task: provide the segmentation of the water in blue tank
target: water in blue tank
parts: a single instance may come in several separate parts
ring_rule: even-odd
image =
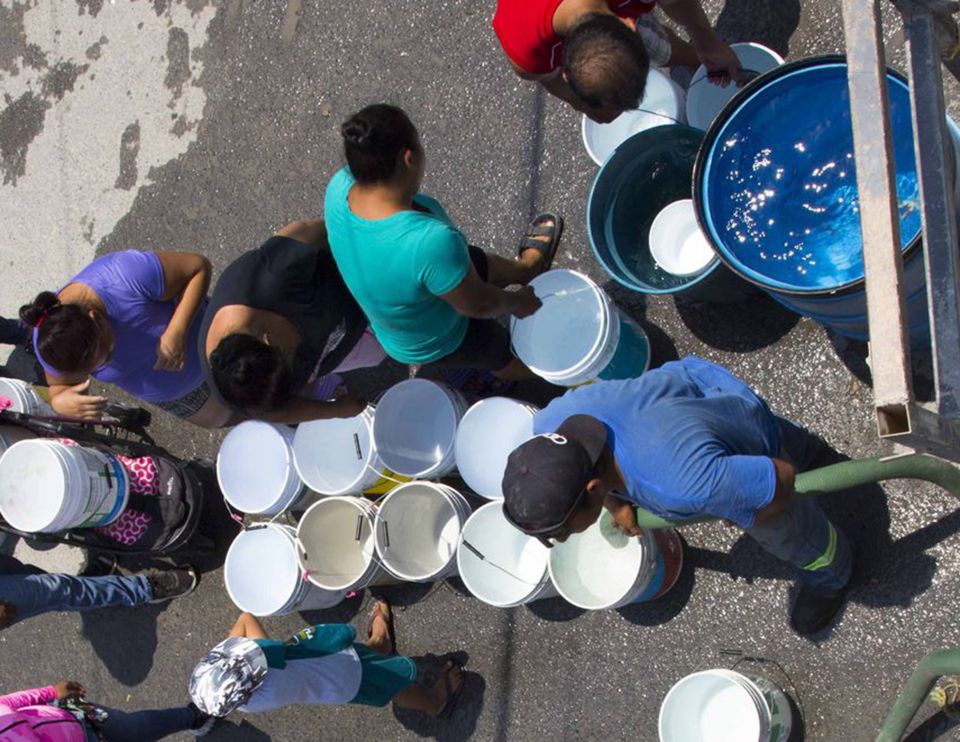
[[[751,95],[725,123],[714,141],[703,184],[704,211],[710,231],[726,256],[751,277],[772,288],[812,292],[840,287],[863,278],[862,244],[846,68],[843,64],[802,68],[774,80]],[[902,81],[888,76],[902,248],[907,246],[920,232],[921,222],[908,88]]]

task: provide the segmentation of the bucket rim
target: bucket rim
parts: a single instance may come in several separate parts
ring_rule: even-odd
[[[263,617],[265,616],[282,615],[289,610],[303,590],[302,581],[296,543],[296,538],[293,527],[287,524],[270,521],[256,523],[240,531],[231,542],[224,560],[223,569],[223,579],[225,588],[231,601],[242,610],[249,611],[254,615]],[[291,553],[294,562],[297,567],[298,580],[288,599],[282,604],[268,613],[251,611],[249,606],[243,605],[238,601],[228,576],[231,572],[229,566],[235,545],[250,532],[260,530],[267,530],[284,536],[291,546]]]
[[[713,668],[687,674],[672,685],[661,702],[658,714],[658,736],[662,742],[671,742],[663,735],[664,713],[671,701],[675,703],[676,696],[683,690],[683,686],[694,680],[707,677],[714,678],[721,678],[729,681],[742,692],[744,698],[752,703],[757,715],[758,742],[764,739],[764,732],[769,733],[768,721],[769,715],[769,708],[761,694],[759,699],[739,678],[743,676],[736,672],[723,668]],[[767,713],[766,719],[764,713],[765,709]],[[759,704],[762,700],[764,705]]]
[[[294,428],[285,424],[259,420],[245,420],[229,431],[220,445],[215,462],[215,470],[218,485],[225,500],[238,511],[251,515],[273,515],[286,509],[302,496],[307,485],[296,466],[293,444]],[[250,509],[248,505],[236,502],[234,496],[224,484],[224,477],[222,473],[221,454],[229,437],[241,430],[245,425],[247,430],[251,430],[255,427],[273,431],[283,444],[282,448],[286,467],[286,474],[282,482],[278,481],[276,491],[270,493],[273,499],[258,509]]]
[[[692,174],[692,187],[694,206],[698,223],[710,242],[720,261],[737,276],[748,283],[765,291],[803,297],[833,297],[852,294],[863,290],[865,283],[865,275],[834,287],[803,289],[772,286],[752,277],[728,256],[708,225],[703,204],[703,184],[710,152],[721,131],[734,113],[767,83],[801,71],[807,68],[833,66],[847,66],[847,57],[841,54],[828,54],[809,57],[785,63],[757,76],[733,96],[720,111],[707,131],[699,149]],[[922,228],[917,236],[901,249],[901,259],[904,264],[922,245]],[[886,77],[901,83],[909,92],[909,82],[905,76],[888,66],[886,70]]]

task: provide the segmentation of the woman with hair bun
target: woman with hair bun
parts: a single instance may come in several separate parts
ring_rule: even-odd
[[[91,377],[115,386],[200,427],[218,427],[225,422],[229,412],[210,396],[197,351],[197,337],[211,271],[209,260],[197,254],[177,252],[145,252],[130,250],[106,255],[92,262],[57,292],[41,292],[32,303],[20,308],[20,319],[30,327],[34,352],[47,377],[53,409],[63,416],[98,419],[107,401],[104,397],[88,395]]]
[[[256,249],[246,252],[223,271],[211,296],[199,335],[199,352],[213,393],[227,406],[243,416],[290,424],[325,418],[354,416],[363,410],[367,401],[351,395],[330,401],[336,372],[377,365],[386,355],[369,330],[366,318],[344,285],[330,251],[323,221],[311,220],[290,223]]]
[[[530,224],[518,246],[516,259],[507,259],[469,245],[437,201],[419,192],[424,173],[425,155],[416,128],[404,112],[395,106],[380,104],[368,106],[351,117],[341,126],[347,165],[335,174],[327,188],[324,207],[330,246],[345,283],[369,319],[375,335],[390,356],[403,363],[486,371],[505,382],[534,376],[511,352],[509,330],[496,320],[507,315],[526,317],[537,310],[541,303],[527,283],[551,266],[562,232],[563,221],[555,214],[543,213]],[[519,291],[504,291],[509,285],[522,285]]]

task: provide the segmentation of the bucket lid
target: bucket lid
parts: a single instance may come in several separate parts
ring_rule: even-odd
[[[459,415],[453,399],[439,384],[425,379],[409,379],[394,385],[378,401],[374,417],[373,432],[378,454],[385,465],[398,474],[413,477],[425,476],[437,467],[449,454],[453,446]]]
[[[485,505],[472,514],[464,526],[457,555],[459,574],[468,590],[477,598],[490,605],[504,607],[521,604],[547,580],[548,549],[536,539],[525,534],[509,523],[504,517],[501,502],[492,502]]]
[[[219,484],[224,496],[233,507],[245,513],[259,513],[270,509],[286,492],[291,485],[299,488],[299,480],[294,470],[290,445],[284,433],[291,429],[262,421],[245,421],[233,428],[224,439],[219,450],[216,467]]]
[[[294,454],[297,471],[310,488],[319,493],[336,494],[347,492],[363,477],[367,465],[372,459],[373,443],[369,412],[350,418],[337,418],[312,421],[298,425],[294,440]]]
[[[549,569],[551,578],[559,593],[570,603],[587,611],[613,607],[633,589],[644,574],[649,572],[649,562],[645,562],[645,542],[642,538],[626,536],[615,526],[609,513],[605,510],[596,522],[583,532],[571,535],[565,542],[556,544],[549,551]]]
[[[68,497],[67,492],[81,483],[68,482],[66,466],[56,451],[56,441],[25,440],[16,443],[9,448],[0,459],[0,513],[11,526],[23,532],[38,532],[50,527],[56,520]]]
[[[228,550],[224,568],[224,578],[229,595],[235,604],[243,610],[258,616],[266,616],[284,611],[293,601],[301,587],[301,573],[296,555],[293,535],[284,529],[290,527],[272,524],[259,527],[254,527],[239,533]]]
[[[709,670],[688,675],[673,686],[662,703],[659,716],[659,735],[661,742],[726,742],[733,739],[748,741],[760,740],[762,721],[755,699],[747,689],[726,671],[715,671]]]
[[[473,491],[487,499],[503,499],[502,481],[508,457],[518,446],[533,437],[533,420],[536,410],[527,404],[504,397],[492,397],[475,403],[466,413],[460,423],[456,437],[456,455],[457,467],[462,478]]]
[[[511,337],[515,353],[530,369],[542,376],[559,377],[583,366],[585,362],[595,356],[604,341],[604,331],[608,324],[609,308],[599,287],[585,275],[565,269],[554,269],[537,276],[529,284],[544,304],[539,310],[527,318],[511,320]]]
[[[741,89],[734,84],[730,84],[725,87],[711,83],[706,79],[708,71],[702,64],[695,72],[687,89],[685,110],[688,124],[699,129],[706,130],[726,104]],[[729,45],[738,58],[743,69],[761,74],[782,64],[784,60],[778,53],[758,43],[750,42],[742,42]]]
[[[697,221],[692,199],[682,199],[670,203],[656,215],[651,226],[649,236],[650,251],[658,266],[672,275],[684,277],[694,275],[705,269],[716,257],[707,237],[702,232]]]
[[[582,138],[588,154],[597,165],[602,165],[621,143],[636,133],[658,126],[684,122],[683,91],[664,73],[656,69],[650,69],[648,75],[643,99],[637,109],[625,111],[610,123],[600,124],[583,115],[582,120]]]

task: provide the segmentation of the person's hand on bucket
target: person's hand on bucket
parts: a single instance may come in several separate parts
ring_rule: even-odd
[[[542,306],[542,302],[536,295],[532,287],[528,286],[524,286],[513,293],[513,307],[511,311],[512,315],[519,319],[527,317],[533,314]]]
[[[624,535],[631,536],[638,536],[642,534],[642,530],[638,525],[634,507],[631,503],[623,502],[611,511],[615,524]]]
[[[708,72],[707,78],[711,84],[715,84],[725,88],[732,82],[737,82],[741,67],[740,62],[735,52],[714,33],[710,40],[696,47],[696,53]]]

